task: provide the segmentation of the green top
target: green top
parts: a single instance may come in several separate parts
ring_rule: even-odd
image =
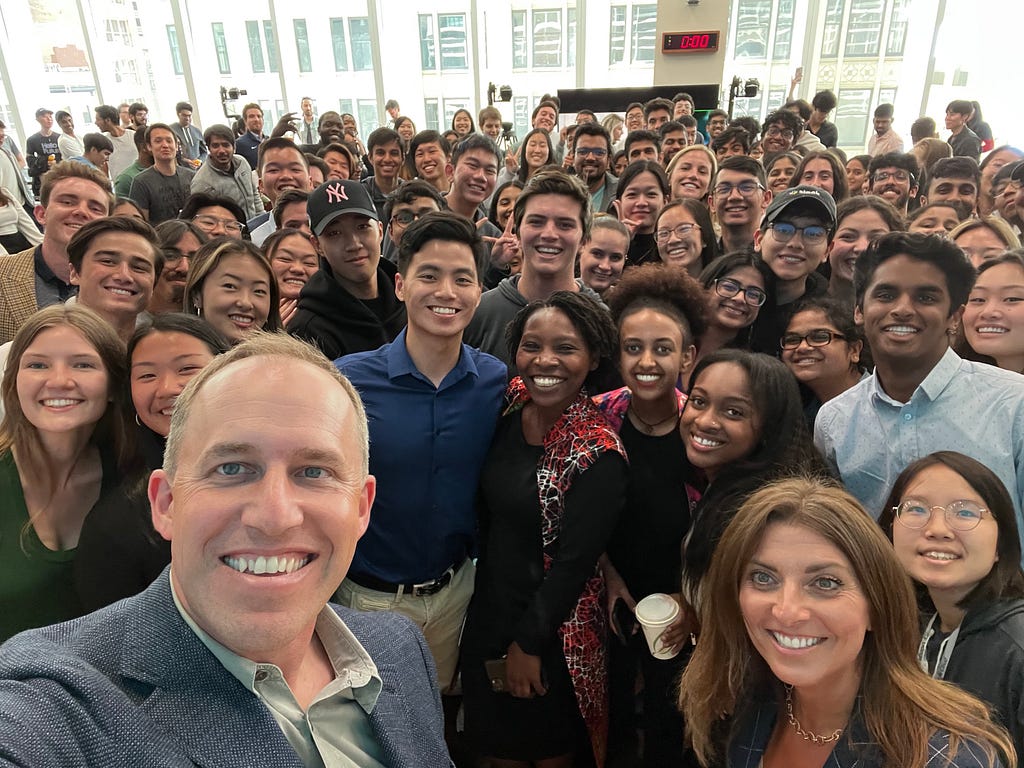
[[[0,607],[0,642],[24,630],[43,626],[78,617],[83,613],[73,581],[73,565],[76,549],[54,551],[44,546],[32,525],[27,525],[29,516],[18,472],[12,453],[8,451],[0,457]]]

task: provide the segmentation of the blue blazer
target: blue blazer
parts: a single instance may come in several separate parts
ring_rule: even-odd
[[[266,706],[225,669],[187,626],[174,606],[167,569],[146,591],[82,618],[17,635],[0,647],[0,765],[39,766],[245,766],[301,766],[301,762]],[[369,720],[388,764],[405,768],[448,768],[452,765],[443,737],[443,717],[432,657],[419,630],[404,617],[389,613],[367,614],[332,605],[375,661],[384,685]]]

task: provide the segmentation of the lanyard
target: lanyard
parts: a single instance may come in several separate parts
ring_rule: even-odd
[[[959,632],[960,625],[940,643],[934,671],[931,672],[933,679],[944,679]],[[935,631],[934,626],[939,614],[935,613],[928,624],[918,647],[918,661],[924,671],[929,674],[927,651],[929,642]]]

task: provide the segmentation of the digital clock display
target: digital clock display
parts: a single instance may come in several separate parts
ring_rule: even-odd
[[[720,37],[720,31],[703,31],[699,32],[675,33],[663,33],[662,53],[701,52],[714,52],[718,50]]]

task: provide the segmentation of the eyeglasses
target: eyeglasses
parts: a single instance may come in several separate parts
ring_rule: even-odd
[[[893,508],[896,518],[904,527],[912,529],[921,529],[927,525],[934,510],[942,510],[947,524],[950,528],[960,531],[971,531],[979,525],[985,513],[991,514],[989,510],[971,501],[965,500],[954,501],[947,505],[928,506],[925,502],[915,499],[908,499]]]
[[[787,140],[792,140],[795,134],[791,129],[782,129],[777,126],[771,126],[765,133],[766,136],[776,137],[780,136]]]
[[[655,236],[657,242],[667,242],[673,233],[681,239],[697,227],[695,224],[681,224],[672,229],[660,229],[656,231]]]
[[[164,265],[173,265],[178,263],[187,256],[176,248],[166,248],[162,250],[164,258]]]
[[[192,221],[205,232],[209,233],[215,230],[219,224],[228,232],[240,233],[245,231],[245,225],[234,219],[230,219],[222,218],[208,214],[201,214],[193,217]]]
[[[1020,181],[1010,180],[1000,181],[1000,182],[992,187],[992,197],[995,198],[1000,196],[1009,189],[1015,192],[1021,189],[1022,185]]]
[[[777,243],[788,243],[797,233],[801,234],[802,239],[805,244],[816,245],[823,243],[827,238],[829,231],[827,227],[819,225],[812,225],[804,227],[799,227],[787,222],[777,222],[770,225],[773,237]]]
[[[835,339],[845,340],[847,337],[839,333],[823,329],[815,329],[804,335],[793,333],[784,334],[780,340],[781,349],[789,350],[798,348],[802,342],[806,342],[808,346],[814,348],[827,346]]]
[[[426,213],[418,213],[408,210],[404,210],[396,213],[391,217],[391,222],[406,226],[419,219],[419,218]]]
[[[731,298],[743,292],[745,302],[752,307],[760,307],[766,303],[767,295],[765,291],[755,286],[746,286],[735,280],[729,278],[715,279],[715,289],[717,294],[724,298]]]
[[[605,157],[608,153],[606,149],[600,148],[576,147],[575,150],[575,154],[581,157],[593,156],[598,159]]]
[[[726,197],[736,190],[743,196],[749,196],[760,190],[765,189],[759,182],[748,180],[733,184],[725,182],[719,184],[714,187],[713,192],[717,197]]]
[[[885,182],[891,178],[898,182],[904,183],[910,181],[912,177],[912,175],[906,171],[898,170],[893,172],[885,171],[877,171],[872,176],[872,180],[875,182]]]

